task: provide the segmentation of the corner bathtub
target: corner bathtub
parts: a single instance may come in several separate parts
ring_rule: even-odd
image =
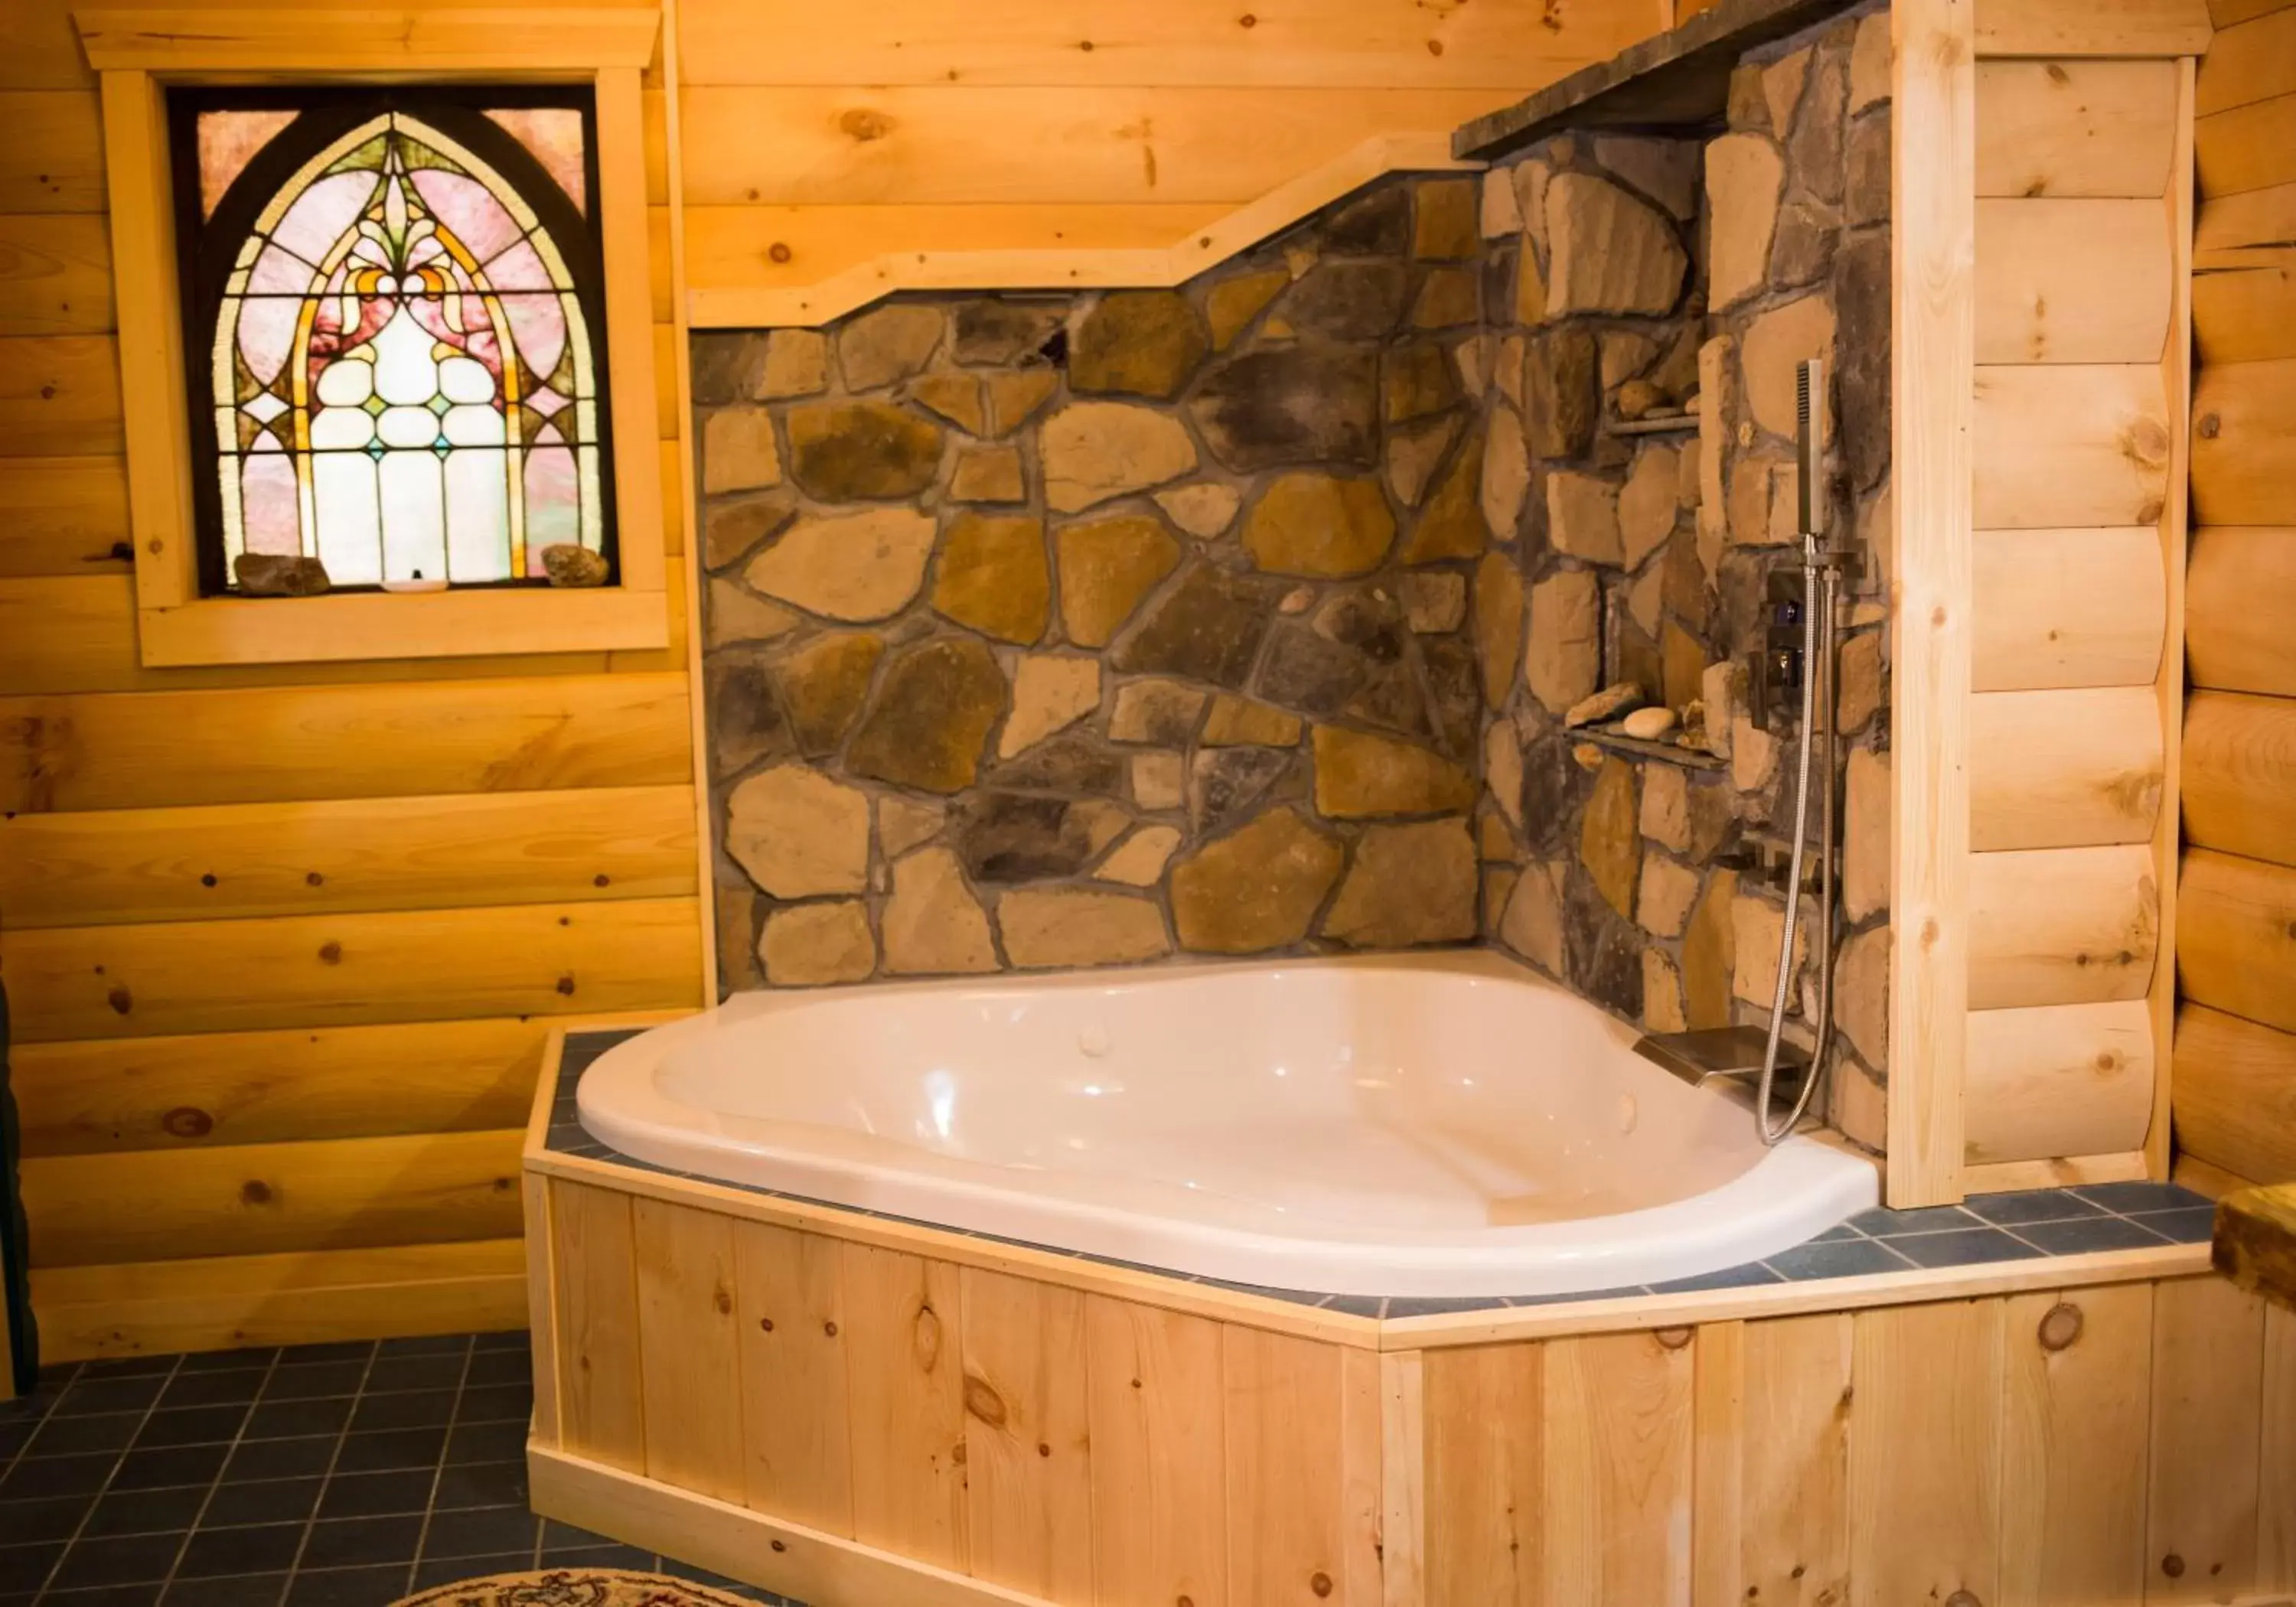
[[[1807,1137],[1763,1150],[1744,1103],[1684,1085],[1631,1053],[1634,1034],[1594,1007],[1496,956],[1464,951],[749,994],[613,1047],[581,1075],[581,1124],[603,1144],[655,1165],[824,1201],[1214,1279],[1340,1295],[1552,1296],[1684,1278],[1753,1261],[1804,1241],[1878,1201],[1873,1166]]]

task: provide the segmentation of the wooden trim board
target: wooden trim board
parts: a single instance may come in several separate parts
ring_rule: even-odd
[[[373,9],[360,12],[357,29],[317,29],[300,9],[87,8],[72,13],[90,65],[99,71],[135,70],[176,76],[214,72],[296,74],[393,73],[426,76],[575,76],[603,69],[644,70],[652,58],[660,18],[652,8],[585,6],[546,9]]]
[[[1479,170],[1482,164],[1453,158],[1447,133],[1379,135],[1165,248],[1150,249],[922,251],[882,255],[808,287],[688,290],[685,299],[690,328],[809,327],[823,324],[881,298],[903,291],[1029,289],[1156,288],[1179,284],[1388,173]]]

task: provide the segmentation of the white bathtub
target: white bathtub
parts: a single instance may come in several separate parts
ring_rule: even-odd
[[[1464,952],[987,979],[799,993],[755,993],[613,1047],[580,1077],[579,1119],[598,1141],[641,1160],[808,1198],[1224,1280],[1345,1295],[1551,1295],[1677,1279],[1750,1262],[1804,1241],[1878,1200],[1871,1165],[1807,1138],[1763,1150],[1745,1103],[1685,1086],[1629,1052],[1634,1034],[1590,1005],[1491,955]]]

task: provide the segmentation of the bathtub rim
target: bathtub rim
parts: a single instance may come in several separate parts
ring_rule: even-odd
[[[2196,1275],[2212,1270],[2209,1243],[2181,1243],[1733,1288],[1558,1300],[1551,1304],[1394,1317],[1368,1317],[1065,1253],[605,1160],[562,1154],[545,1148],[549,1120],[569,1034],[651,1027],[701,1013],[689,1009],[554,1020],[546,1039],[521,1160],[529,1208],[529,1280],[540,1286],[550,1276],[546,1256],[534,1256],[536,1210],[552,1177],[1004,1274],[1263,1330],[1380,1352],[1400,1352],[1526,1339],[1670,1329],[1716,1321],[1741,1320]],[[1827,1128],[1807,1136],[1881,1169],[1883,1164]]]

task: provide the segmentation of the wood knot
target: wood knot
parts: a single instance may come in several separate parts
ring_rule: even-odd
[[[914,1351],[920,1367],[930,1373],[937,1364],[942,1347],[941,1328],[937,1315],[930,1306],[920,1307],[914,1324],[913,1338]]]
[[[240,1191],[240,1199],[243,1204],[258,1207],[272,1203],[275,1198],[274,1191],[268,1184],[259,1179],[251,1179],[243,1183]]]
[[[838,120],[840,131],[859,143],[872,143],[886,137],[894,127],[893,119],[882,112],[869,108],[854,108],[844,112]]]
[[[308,872],[305,879],[307,885],[315,888],[324,885],[325,879],[323,873],[316,871]]]
[[[998,1392],[986,1381],[974,1374],[967,1373],[964,1385],[964,1403],[966,1413],[993,1428],[1002,1428],[1007,1421],[1007,1407]]]
[[[2196,425],[2197,433],[2204,439],[2216,439],[2220,432],[2221,423],[2219,415],[2211,413],[2202,415]]]
[[[833,1321],[826,1321],[824,1324],[824,1332],[826,1337],[834,1338],[839,1334],[839,1325]]]
[[[2038,1327],[2038,1339],[2043,1349],[2052,1352],[2063,1351],[2080,1339],[2085,1324],[2084,1315],[2079,1308],[2069,1302],[2061,1301],[2050,1308],[2042,1317]]]
[[[784,265],[791,261],[793,254],[791,248],[786,242],[775,242],[769,248],[767,253],[770,261],[777,265]]]
[[[734,1300],[730,1292],[721,1287],[714,1291],[713,1302],[716,1309],[721,1315],[731,1315],[734,1309]]]
[[[1048,1443],[1039,1442],[1037,1448],[1040,1457],[1049,1458],[1052,1454],[1051,1448]]]
[[[1686,1325],[1662,1329],[1654,1331],[1652,1336],[1660,1346],[1670,1350],[1678,1350],[1689,1345],[1693,1336],[1693,1330]]]
[[[118,1014],[124,1016],[129,1013],[134,1006],[131,990],[126,985],[114,985],[106,995],[108,1006]]]
[[[340,942],[332,940],[321,946],[316,955],[322,963],[332,965],[340,963],[342,957],[342,949]]]
[[[608,874],[602,873],[593,876],[593,886],[603,890],[611,885],[611,878]]]
[[[202,873],[200,879],[201,886],[211,889],[218,885],[218,880],[213,873]]]
[[[1425,44],[1431,56],[1440,57],[1444,53],[1444,47],[1442,42],[1439,39],[1428,39]]]
[[[771,1316],[761,1316],[758,1320],[758,1325],[761,1331],[769,1333],[775,1332],[775,1324]]]
[[[576,990],[576,982],[572,974],[564,974],[558,979],[555,985],[555,991],[562,996],[570,996]]]
[[[1258,20],[1254,14],[1247,12],[1239,19],[1239,26],[1246,29],[1253,29],[1257,24]]]
[[[775,1538],[769,1541],[770,1549],[776,1553],[783,1553],[786,1551],[786,1544],[780,1539]]]
[[[2163,1557],[2161,1563],[2161,1572],[2169,1578],[2179,1578],[2185,1573],[2185,1562],[2180,1554],[2170,1553]]]
[[[1958,1590],[1946,1599],[1944,1607],[1983,1607],[1980,1598],[1972,1591]]]
[[[1333,1587],[1332,1581],[1328,1574],[1319,1570],[1312,1575],[1309,1581],[1310,1589],[1316,1597],[1329,1597]]]
[[[1176,1601],[1175,1607],[1194,1607],[1193,1598],[1186,1595],[1180,1595]]]
[[[203,1110],[190,1106],[179,1106],[163,1114],[160,1126],[171,1136],[185,1139],[194,1139],[206,1136],[211,1132],[214,1125],[212,1117]]]

